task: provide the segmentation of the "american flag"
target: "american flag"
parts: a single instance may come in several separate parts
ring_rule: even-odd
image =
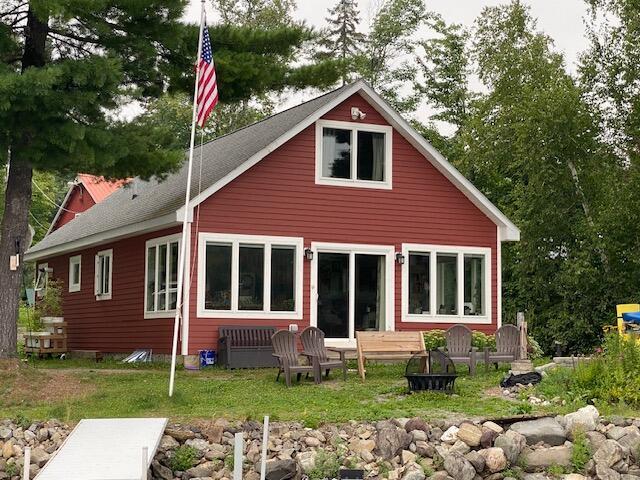
[[[197,122],[200,127],[204,126],[211,112],[218,102],[218,93],[215,68],[209,34],[205,24],[203,31],[201,55],[198,64],[198,86],[197,109]]]

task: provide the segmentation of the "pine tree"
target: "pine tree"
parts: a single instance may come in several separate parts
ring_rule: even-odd
[[[27,244],[34,169],[69,176],[81,171],[118,178],[139,175],[143,177],[160,176],[178,167],[184,158],[183,147],[166,125],[122,120],[115,114],[124,103],[135,100],[145,103],[166,91],[193,91],[194,52],[197,45],[198,27],[180,23],[187,2],[183,0],[5,0],[0,7],[0,165],[8,166],[2,222],[0,229],[0,359],[16,355],[18,303],[24,261],[17,270],[9,270],[11,254],[24,254]],[[289,60],[293,51],[310,38],[309,30],[295,26],[268,30],[220,26],[209,29],[215,53],[221,102],[244,100],[273,90],[280,91],[288,87],[324,86],[336,81],[335,71],[322,64],[291,66]]]
[[[365,35],[357,31],[360,20],[355,0],[338,0],[338,3],[328,11],[329,15],[326,19],[329,25],[325,30],[319,43],[325,49],[320,55],[340,59],[340,74],[343,85],[352,80],[352,73],[354,70],[354,60],[358,54],[362,51],[362,45],[365,39]]]

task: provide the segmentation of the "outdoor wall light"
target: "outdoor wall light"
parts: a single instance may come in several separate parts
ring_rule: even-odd
[[[313,260],[313,256],[314,254],[311,248],[306,248],[304,251],[304,253],[305,259],[310,261]]]
[[[353,120],[364,120],[366,117],[366,113],[362,112],[358,107],[351,107],[351,116]]]
[[[403,265],[405,262],[405,257],[402,253],[398,252],[395,256],[397,264]]]

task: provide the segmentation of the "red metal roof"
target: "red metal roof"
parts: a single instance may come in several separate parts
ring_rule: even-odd
[[[129,182],[130,179],[126,179],[111,181],[106,180],[101,175],[100,177],[88,174],[79,173],[77,176],[78,180],[82,183],[93,199],[97,203],[102,201],[117,190],[123,185]]]

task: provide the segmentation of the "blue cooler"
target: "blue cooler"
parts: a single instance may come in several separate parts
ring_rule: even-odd
[[[216,361],[216,350],[199,350],[200,364],[201,368],[207,367],[215,365]]]

